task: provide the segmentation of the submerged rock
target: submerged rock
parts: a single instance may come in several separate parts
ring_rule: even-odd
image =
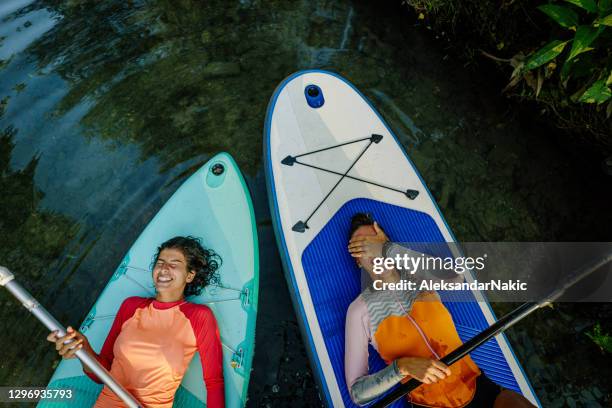
[[[201,38],[201,42],[204,44],[208,44],[212,42],[212,33],[211,35],[210,31],[203,31],[200,38]]]
[[[205,77],[222,77],[235,76],[240,74],[240,66],[238,63],[228,62],[211,62],[204,68],[202,72]]]
[[[600,389],[597,387],[595,386],[591,388],[591,393],[597,398],[602,398],[604,396]]]
[[[562,398],[557,398],[557,399],[553,401],[550,405],[551,408],[562,408],[564,405],[564,399]]]

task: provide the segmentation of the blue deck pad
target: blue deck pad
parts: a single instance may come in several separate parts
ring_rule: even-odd
[[[345,380],[344,369],[344,334],[346,313],[350,304],[360,293],[360,273],[354,260],[347,251],[348,235],[351,217],[358,212],[370,213],[386,232],[390,239],[396,242],[446,242],[432,217],[422,212],[363,198],[357,198],[345,203],[329,221],[303,252],[302,261],[312,300],[332,366],[346,406],[357,407],[351,401]],[[460,337],[465,342],[489,325],[471,292],[454,293],[450,292],[440,292],[441,298],[452,316]],[[494,338],[471,354],[474,361],[492,380],[506,388],[521,392],[497,342]],[[374,350],[370,346],[370,372],[375,372],[383,368],[385,364]],[[452,302],[455,296],[461,296],[462,302]],[[475,302],[465,302],[466,296]],[[405,406],[403,401],[393,406]]]

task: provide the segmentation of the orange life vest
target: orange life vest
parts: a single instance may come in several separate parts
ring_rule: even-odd
[[[418,300],[413,304],[410,314],[414,322],[406,316],[391,315],[385,318],[379,325],[374,335],[379,353],[388,364],[401,357],[413,357],[436,358],[429,347],[431,347],[441,358],[462,344],[450,314],[444,305],[439,300]],[[466,356],[450,367],[452,374],[443,380],[433,384],[423,384],[410,393],[410,400],[414,403],[425,406],[440,408],[459,408],[468,404],[473,398],[476,388],[476,379],[480,374],[480,370],[470,357]],[[428,342],[429,346],[419,332],[417,325],[421,330]]]

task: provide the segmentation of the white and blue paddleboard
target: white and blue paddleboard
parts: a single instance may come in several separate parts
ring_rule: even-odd
[[[188,298],[191,302],[208,305],[215,315],[219,328],[223,351],[223,367],[226,407],[236,408],[245,406],[255,343],[255,328],[258,300],[259,265],[257,232],[253,207],[246,183],[236,163],[228,153],[216,155],[185,181],[150,222],[128,252],[92,308],[79,330],[87,336],[94,350],[99,352],[107,336],[117,311],[124,299],[132,296],[155,297],[151,269],[152,257],[160,244],[174,236],[193,236],[201,239],[204,246],[214,250],[223,259],[219,271],[221,284],[207,286],[200,295]],[[73,399],[65,402],[41,402],[37,407],[92,407],[103,387],[85,376],[79,360],[61,360],[47,388],[72,390]],[[173,407],[187,408],[204,407],[206,400],[206,391],[200,359],[196,352],[175,396]]]
[[[381,224],[392,239],[399,242],[455,242],[454,237],[420,175],[387,125],[363,95],[345,79],[333,73],[316,70],[295,73],[282,82],[272,96],[266,117],[264,157],[273,223],[290,290],[314,371],[326,405],[336,407],[353,407],[344,376],[344,335],[346,311],[361,290],[359,274],[354,261],[347,252],[348,234],[350,219],[355,212],[369,212]],[[491,379],[503,386],[521,393],[539,407],[539,402],[505,336],[499,335],[472,353],[472,358]],[[442,293],[442,298],[450,312],[461,338],[465,341],[494,322],[496,318],[489,304],[479,292],[467,292],[473,301],[452,302]],[[385,365],[371,348],[370,369],[373,373]]]

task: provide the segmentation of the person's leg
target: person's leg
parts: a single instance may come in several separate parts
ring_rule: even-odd
[[[476,392],[472,401],[466,408],[533,408],[533,405],[525,398],[521,395],[513,391],[503,388],[491,380],[483,373],[478,377],[476,385]]]
[[[496,408],[530,408],[534,407],[525,397],[513,391],[505,389],[500,392],[495,400],[493,407]]]

